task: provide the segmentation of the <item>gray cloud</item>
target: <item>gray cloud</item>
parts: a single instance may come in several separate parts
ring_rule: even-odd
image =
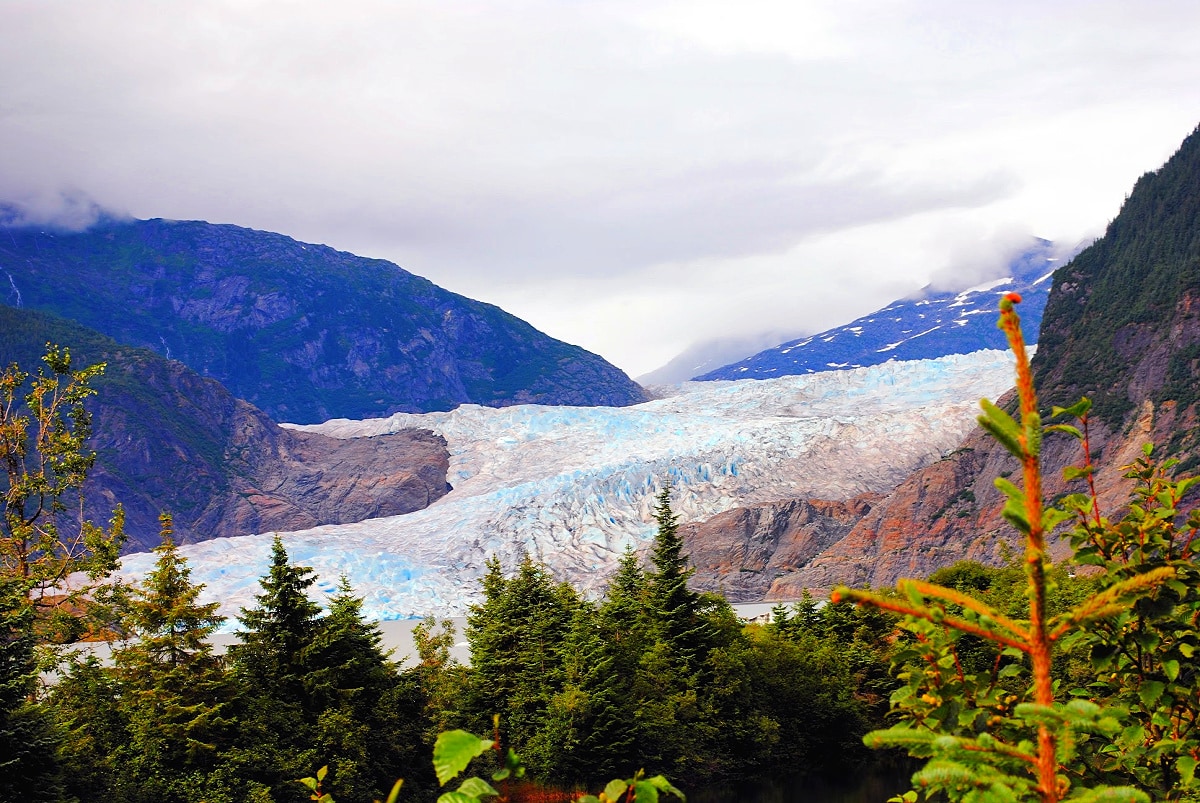
[[[146,0],[9,1],[0,5],[0,199],[18,205],[29,220],[85,223],[99,206],[143,217],[199,218],[268,229],[395,261],[458,292],[508,304],[540,328],[599,352],[636,374],[667,361],[639,344],[681,350],[692,341],[834,325],[932,280],[953,285],[993,271],[1016,239],[1032,234],[1074,242],[1104,227],[1139,173],[1158,166],[1197,122],[1200,5],[1172,3],[1013,2],[1000,9],[978,4],[873,2],[667,2],[399,4],[367,1],[336,7],[317,2],[168,4]]]
[[[105,210],[84,191],[73,189],[22,196],[12,196],[0,203],[0,224],[17,227],[33,226],[70,231],[83,231],[91,227],[103,216],[114,218],[126,216],[111,210]]]

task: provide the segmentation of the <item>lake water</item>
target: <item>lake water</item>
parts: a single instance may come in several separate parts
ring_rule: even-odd
[[[892,797],[910,789],[911,770],[871,768],[851,777],[837,779],[806,776],[802,777],[784,778],[703,789],[688,793],[688,803],[883,803]]]

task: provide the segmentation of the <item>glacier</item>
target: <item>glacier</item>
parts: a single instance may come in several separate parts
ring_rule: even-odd
[[[1012,358],[1006,351],[990,351],[772,379],[683,383],[664,398],[623,408],[519,405],[501,409],[466,404],[448,412],[394,415],[388,418],[286,426],[339,438],[369,437],[410,427],[430,428],[447,439],[452,491],[425,510],[404,515],[280,534],[292,561],[316,570],[315,599],[327,599],[344,575],[362,598],[367,619],[387,620],[428,615],[461,616],[477,598],[486,560],[494,554],[509,569],[528,554],[590,595],[600,593],[625,548],[643,549],[654,538],[654,499],[665,482],[673,484],[672,507],[682,521],[703,520],[735,506],[794,497],[842,499],[864,492],[890,490],[905,476],[956,447],[974,425],[980,397],[996,398],[1013,384]],[[206,584],[202,599],[218,602],[227,617],[252,604],[270,560],[272,532],[182,545],[195,582]],[[154,565],[152,552],[124,556],[121,576],[139,581]]]

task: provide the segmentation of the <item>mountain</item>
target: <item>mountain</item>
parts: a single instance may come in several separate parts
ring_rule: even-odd
[[[1122,427],[1148,403],[1157,417],[1173,419],[1171,452],[1192,452],[1197,449],[1196,404],[1200,393],[1200,128],[1196,129],[1162,168],[1141,177],[1104,235],[1056,275],[1034,370],[1041,394],[1048,403],[1061,404],[1086,393],[1096,402],[1096,412],[1112,429]]]
[[[1200,423],[1197,418],[1200,395],[1200,129],[1196,129],[1162,168],[1141,177],[1104,235],[1055,274],[1043,319],[1033,369],[1046,417],[1051,405],[1067,406],[1084,394],[1095,400],[1090,442],[1101,511],[1119,517],[1131,486],[1121,469],[1139,457],[1144,443],[1158,444],[1160,453],[1181,459],[1177,470],[1194,474],[1200,465]],[[888,585],[903,576],[921,576],[962,558],[998,563],[1013,533],[1000,514],[1004,502],[992,479],[1020,471],[1010,455],[978,430],[942,459],[915,472],[883,499],[874,500],[843,537],[803,561],[784,565],[767,590],[769,598],[795,598],[803,589],[826,590],[838,583]],[[1052,434],[1042,446],[1044,489],[1047,498],[1081,489],[1062,480],[1062,468],[1082,462],[1077,441]],[[785,514],[784,504],[751,505],[742,518],[769,521]],[[730,556],[706,557],[710,571],[730,570]],[[780,548],[790,548],[800,535],[780,537]],[[1027,331],[1032,331],[1024,302],[1018,306]],[[1182,509],[1200,505],[1200,494],[1193,493]],[[736,548],[746,550],[757,540],[743,537]],[[722,537],[734,541],[735,526],[723,528]]]
[[[1050,288],[1050,279],[1056,266],[1056,255],[1051,243],[1040,239],[1008,265],[1007,275],[958,291],[938,291],[929,286],[914,297],[895,301],[886,307],[840,327],[788,342],[694,377],[698,381],[765,378],[875,365],[891,360],[915,360],[987,349],[1006,349],[1004,335],[995,328],[996,306],[999,296],[1014,291],[1024,296],[1022,311],[1030,331],[1036,333]]]
[[[43,313],[0,306],[0,364],[18,363],[26,371],[35,372],[48,341],[69,347],[76,367],[106,361],[106,372],[94,383],[97,393],[87,404],[93,415],[93,436],[88,446],[97,452],[97,462],[84,488],[87,517],[104,523],[118,502],[127,512],[128,551],[149,549],[159,544],[159,513],[172,512],[177,539],[182,543],[275,530],[292,530],[410,512],[427,506],[450,490],[446,482],[448,459],[445,441],[428,430],[409,429],[379,437],[348,441],[281,428],[253,406],[232,396],[222,385],[145,349],[125,346],[73,322]]]
[[[739,504],[800,497],[834,499],[887,491],[918,467],[940,459],[973,425],[979,396],[998,394],[1011,383],[1011,360],[1004,352],[989,352],[764,381],[692,383],[675,396],[625,408],[515,406],[497,409],[465,404],[451,412],[394,415],[386,420],[340,421],[288,429],[357,441],[408,428],[430,429],[446,440],[450,456],[448,478],[454,489],[426,509],[404,515],[284,534],[284,543],[294,560],[314,567],[330,590],[344,573],[365,598],[365,613],[380,618],[461,612],[477,598],[486,560],[495,554],[510,568],[527,553],[584,589],[602,589],[625,548],[648,546],[656,530],[651,510],[663,481],[673,483],[673,509],[687,521],[704,520]],[[270,535],[217,539],[184,547],[197,579],[231,610],[251,602],[270,557]],[[152,564],[154,555],[129,555],[124,570],[136,577]],[[697,579],[707,587],[722,587],[723,575],[716,569]]]
[[[151,349],[221,382],[234,396],[247,400],[278,421],[306,422],[449,409],[464,402],[498,406],[523,403],[621,406],[646,400],[643,390],[618,369],[592,353],[553,339],[496,307],[451,293],[386,261],[365,258],[271,233],[194,221],[104,219],[82,233],[11,226],[0,231],[0,279],[9,306],[47,311],[76,321],[124,343]]]

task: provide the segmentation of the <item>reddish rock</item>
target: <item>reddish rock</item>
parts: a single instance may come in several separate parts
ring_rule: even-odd
[[[846,535],[854,524],[870,511],[877,495],[863,495],[844,502],[795,499],[730,510],[702,523],[685,524],[680,527],[688,554],[697,571],[690,585],[699,590],[719,591],[732,601],[760,600],[777,578],[799,568]]]

